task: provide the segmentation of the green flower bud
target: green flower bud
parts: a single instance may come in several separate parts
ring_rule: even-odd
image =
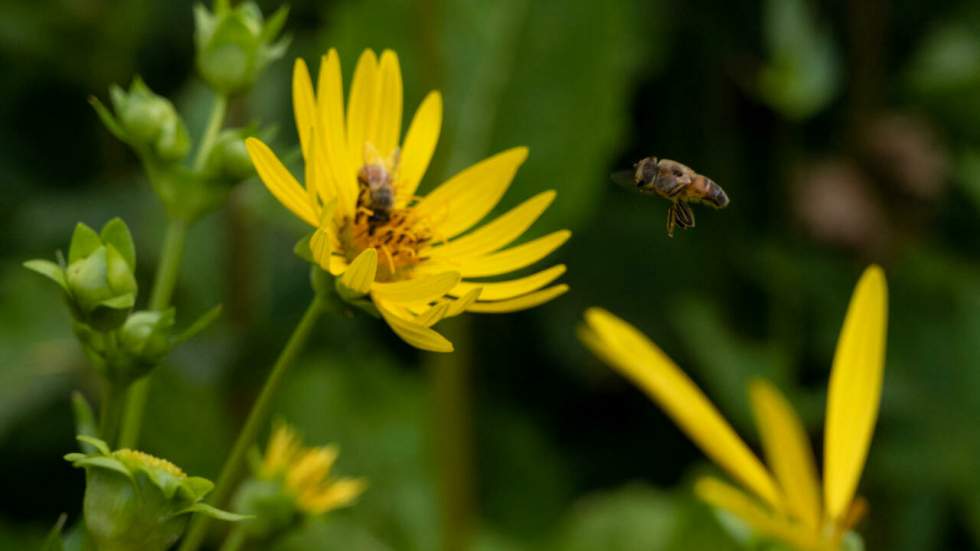
[[[93,103],[109,129],[119,137],[130,144],[139,151],[144,151],[163,161],[169,162],[184,159],[192,145],[185,125],[172,103],[167,99],[154,93],[141,79],[135,78],[128,92],[117,86],[113,86],[109,91],[118,122],[97,101]]]
[[[86,487],[83,506],[85,523],[88,532],[100,551],[164,551],[174,544],[184,532],[190,514],[198,512],[223,520],[236,521],[248,518],[219,510],[201,502],[212,489],[214,484],[204,478],[187,476],[182,470],[168,461],[154,457],[139,451],[124,449],[110,451],[104,441],[80,435],[79,440],[96,448],[90,453],[70,453],[64,458],[86,471]]]
[[[134,274],[135,266],[135,254],[132,239],[128,229],[121,219],[116,218],[107,223],[99,234],[84,224],[79,223],[73,233],[67,266],[42,260],[35,260],[25,263],[25,267],[42,274],[56,282],[68,296],[74,317],[79,321],[100,330],[110,330],[122,324],[135,301],[137,286]]]
[[[243,483],[238,490],[232,503],[232,509],[238,513],[252,515],[253,519],[242,525],[249,537],[255,539],[263,539],[271,537],[286,530],[300,518],[295,505],[295,498],[287,492],[283,484],[279,481],[255,479],[249,479]]]
[[[288,44],[288,38],[272,43],[284,25],[288,10],[284,7],[277,10],[269,20],[265,21],[258,6],[252,2],[244,2],[231,9],[227,0],[215,0],[213,13],[202,5],[195,6],[195,38],[197,50],[196,63],[201,77],[214,89],[222,94],[229,95],[243,91],[251,87],[264,67],[270,62],[282,56]]]
[[[221,132],[215,142],[208,156],[205,167],[205,171],[210,177],[234,183],[255,175],[254,167],[245,147],[244,142],[245,138],[255,134],[251,129],[229,129]]]
[[[129,375],[134,379],[143,375],[159,363],[170,351],[173,345],[172,338],[172,331],[175,321],[175,313],[173,309],[163,311],[139,311],[131,314],[118,332],[118,341],[121,354],[128,358],[132,366]]]

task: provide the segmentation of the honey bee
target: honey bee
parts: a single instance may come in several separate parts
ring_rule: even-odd
[[[359,206],[363,207],[370,211],[368,221],[371,226],[387,222],[390,218],[395,202],[394,178],[397,170],[400,157],[400,150],[396,146],[388,160],[383,159],[372,146],[366,144],[364,153],[365,163],[358,172],[357,178],[360,190]]]
[[[729,203],[729,198],[723,189],[711,179],[697,173],[689,167],[679,162],[667,159],[658,159],[652,156],[645,158],[634,164],[634,171],[623,171],[612,175],[615,181],[646,194],[655,194],[672,201],[668,210],[666,227],[668,236],[672,237],[675,227],[686,229],[695,227],[694,214],[690,207],[690,203],[702,203],[717,209],[725,208]]]

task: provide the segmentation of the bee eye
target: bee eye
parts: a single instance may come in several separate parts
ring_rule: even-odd
[[[678,169],[674,169],[672,172],[675,177],[680,177],[684,174]]]

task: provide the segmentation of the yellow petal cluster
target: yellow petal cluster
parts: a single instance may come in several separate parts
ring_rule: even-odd
[[[258,174],[271,193],[292,213],[315,229],[309,245],[317,265],[337,277],[344,298],[369,300],[395,333],[417,349],[452,352],[452,344],[431,327],[442,319],[468,312],[500,313],[532,308],[565,293],[568,285],[552,283],[566,270],[561,264],[525,277],[500,281],[493,279],[530,266],[559,248],[571,235],[566,229],[511,247],[555,199],[554,191],[542,192],[486,224],[478,225],[499,202],[529,152],[522,146],[498,153],[456,174],[424,197],[415,195],[435,150],[442,123],[442,97],[437,91],[429,93],[416,111],[402,139],[403,100],[401,72],[397,55],[388,49],[379,56],[369,49],[362,53],[356,66],[345,106],[339,54],[332,49],[322,58],[315,88],[305,62],[297,59],[293,75],[293,105],[305,166],[305,185],[300,185],[266,144],[252,137],[245,143]],[[388,175],[387,184],[375,191],[367,174]]]
[[[873,265],[864,272],[854,291],[838,342],[830,380],[827,402],[822,493],[812,450],[803,425],[788,402],[771,383],[753,380],[749,392],[767,466],[755,455],[702,392],[655,344],[626,322],[599,307],[588,310],[579,337],[599,357],[647,393],[715,463],[737,481],[741,488],[709,476],[696,481],[695,492],[709,504],[733,513],[759,533],[783,541],[801,550],[839,550],[841,539],[853,525],[865,505],[854,495],[868,452],[879,405],[884,367],[887,320],[887,289],[883,270]]]
[[[335,446],[329,446],[310,448],[305,447],[292,429],[286,425],[282,424],[276,427],[271,438],[258,475],[261,479],[282,481],[289,492],[295,498],[297,509],[309,515],[318,515],[350,504],[364,491],[366,484],[363,479],[338,478],[330,478],[330,472],[339,452]]]

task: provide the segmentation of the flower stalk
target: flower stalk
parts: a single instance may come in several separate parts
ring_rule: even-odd
[[[325,305],[322,296],[317,294],[312,301],[281,352],[267,378],[249,414],[223,467],[210,500],[211,505],[220,506],[227,501],[243,473],[247,453],[253,446],[260,430],[268,419],[271,402],[285,374],[304,347],[318,319],[324,310]],[[193,519],[187,535],[180,547],[180,551],[195,551],[203,541],[210,523],[210,517],[198,515]]]

